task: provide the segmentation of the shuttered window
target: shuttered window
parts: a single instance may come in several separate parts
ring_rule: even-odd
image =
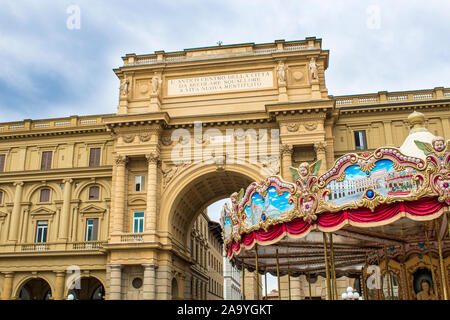
[[[47,170],[51,169],[52,155],[52,151],[46,151],[42,152],[41,166],[41,170]]]
[[[5,154],[0,154],[0,172],[4,172],[5,160]]]
[[[100,165],[100,148],[91,148],[90,151],[89,166],[91,167],[95,167]]]
[[[93,186],[89,188],[89,200],[98,200],[99,198],[99,187],[97,186]]]
[[[41,189],[40,194],[40,202],[49,202],[50,200],[50,189]]]

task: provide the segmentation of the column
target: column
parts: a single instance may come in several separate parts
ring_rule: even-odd
[[[394,146],[393,139],[392,128],[391,121],[385,121],[383,122],[384,128],[385,140],[386,146]]]
[[[10,300],[11,298],[12,291],[12,287],[14,276],[14,272],[5,272],[4,275],[5,276],[3,284],[2,296],[2,300]]]
[[[145,230],[156,234],[157,204],[156,206],[158,188],[157,187],[157,167],[159,159],[159,153],[151,153],[146,155],[147,160],[148,164],[147,191],[147,206],[145,220]]]
[[[155,278],[156,272],[155,274],[155,269],[158,267],[154,264],[149,263],[147,264],[141,264],[144,268],[144,272],[143,291],[143,299],[146,300],[154,300],[156,297],[155,282],[156,282]]]
[[[59,238],[67,240],[68,238],[69,221],[70,215],[70,207],[72,184],[73,180],[71,179],[64,179],[63,181],[64,185],[63,202],[61,214],[60,223]]]
[[[22,236],[22,241],[23,243],[27,243],[28,229],[28,224],[29,208],[26,208],[24,211],[24,218],[22,224],[23,229]]]
[[[125,191],[125,182],[126,164],[127,160],[125,156],[120,155],[115,158],[116,174],[115,189],[114,187],[115,193],[114,198],[115,200],[113,210],[114,208],[114,217],[113,222],[114,220],[113,232],[118,233],[123,232],[124,213]]]
[[[123,267],[119,264],[111,264],[110,266],[109,264],[110,272],[110,284],[109,289],[110,287],[109,299],[112,300],[121,300],[121,267]]]
[[[289,168],[292,166],[292,162],[293,146],[291,145],[286,144],[282,144],[280,149],[281,153],[282,174],[283,179],[287,181],[294,181],[294,178]]]
[[[164,252],[159,259],[158,268],[156,274],[157,274],[156,279],[156,300],[167,300],[171,299],[171,292],[170,288],[171,288],[172,275],[171,256],[170,252]],[[200,291],[198,291],[197,296],[200,296]]]
[[[57,271],[56,274],[55,291],[52,295],[54,299],[55,300],[64,300],[65,280],[65,272],[63,271]]]
[[[314,147],[316,154],[316,156],[317,160],[321,160],[322,161],[321,166],[318,172],[318,176],[319,176],[325,173],[327,169],[326,154],[326,142],[321,141],[319,142],[314,143]]]
[[[14,185],[16,188],[14,198],[14,203],[11,216],[12,216],[10,231],[10,240],[17,241],[18,239],[19,222],[20,218],[21,206],[20,202],[21,202],[23,186],[25,184],[22,182],[15,182]]]
[[[72,234],[72,240],[73,242],[77,242],[78,240],[78,218],[79,220],[78,213],[79,210],[78,205],[73,209],[73,217]]]

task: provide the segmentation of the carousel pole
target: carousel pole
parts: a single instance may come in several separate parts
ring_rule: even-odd
[[[245,273],[244,262],[244,258],[242,261],[242,268],[241,277],[242,281],[241,279],[242,285],[242,300],[245,300]]]
[[[330,249],[330,253],[332,273],[333,289],[334,300],[336,300],[338,299],[336,281],[335,262],[334,257],[333,238],[333,237],[332,233],[329,233]]]
[[[432,280],[434,285],[434,291],[437,298],[439,298],[439,293],[437,289],[437,281],[434,271],[434,265],[432,260],[430,243],[429,242],[428,233],[425,227],[425,234],[427,249],[430,265],[431,272],[432,276]]]
[[[391,281],[390,280],[389,265],[387,249],[386,245],[384,245],[385,264],[385,274],[387,282],[387,288],[388,296],[388,300],[392,300],[390,284]]]
[[[255,244],[255,265],[256,271],[255,269],[256,283],[256,300],[259,300],[259,281],[258,264],[258,257],[257,244]]]
[[[289,296],[289,300],[291,300],[291,288],[290,277],[289,264],[288,266],[288,291],[289,295],[287,296]]]
[[[364,266],[362,269],[362,281],[363,295],[365,301],[369,300],[368,299],[366,280],[367,271],[368,265],[368,255],[366,252],[365,257],[365,261]]]
[[[311,281],[310,273],[308,271],[308,277],[309,293],[309,297],[311,301],[312,299],[312,295],[311,284],[310,280]]]
[[[327,245],[326,235],[327,234],[323,233],[323,241],[324,251],[325,269],[326,273],[327,291],[327,300],[331,300],[331,292],[330,275],[328,262]]]
[[[383,293],[382,288],[378,288],[377,290],[376,288],[377,292],[378,300],[382,300],[382,298],[385,299],[384,295],[384,291]],[[380,266],[380,259],[378,250],[376,250],[377,262],[379,268]]]
[[[410,300],[410,292],[408,283],[407,278],[407,272],[405,262],[406,264],[406,250],[404,242],[402,245],[403,261],[402,265],[401,263],[404,278],[404,282],[406,290],[405,291],[407,300]]]
[[[279,265],[278,249],[277,247],[276,252],[276,259],[277,275],[278,291],[278,299],[281,300],[280,283]]]
[[[440,270],[441,278],[442,288],[444,299],[444,300],[448,300],[447,286],[447,282],[446,280],[444,264],[442,250],[442,245],[440,237],[440,230],[441,224],[438,219],[437,221],[436,219],[436,235],[438,243],[439,257]]]
[[[265,272],[265,295],[267,301],[267,272]]]

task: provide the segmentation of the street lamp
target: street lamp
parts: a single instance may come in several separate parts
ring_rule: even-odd
[[[347,286],[346,292],[342,293],[341,297],[342,297],[343,300],[362,300],[362,298],[356,290],[354,290],[350,285],[348,288]]]

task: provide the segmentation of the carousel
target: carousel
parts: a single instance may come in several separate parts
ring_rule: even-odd
[[[450,265],[450,228],[449,218],[450,192],[450,141],[433,135],[424,128],[424,115],[415,111],[409,118],[411,125],[410,134],[400,148],[380,147],[373,152],[360,155],[351,153],[337,159],[333,167],[319,176],[321,163],[302,163],[296,168],[290,168],[296,182],[283,181],[279,176],[271,176],[260,182],[254,182],[244,189],[231,195],[231,206],[226,204],[222,211],[222,221],[224,244],[228,258],[232,264],[242,270],[242,280],[248,271],[262,275],[256,278],[257,283],[268,273],[277,277],[279,292],[281,277],[288,278],[288,292],[287,299],[291,299],[291,277],[305,276],[309,283],[309,298],[311,298],[311,280],[320,276],[326,279],[326,299],[345,299],[351,296],[366,300],[386,299],[391,300],[447,300],[449,295]],[[338,287],[337,280],[343,277],[355,278],[356,294]],[[245,285],[241,289],[245,298]]]

